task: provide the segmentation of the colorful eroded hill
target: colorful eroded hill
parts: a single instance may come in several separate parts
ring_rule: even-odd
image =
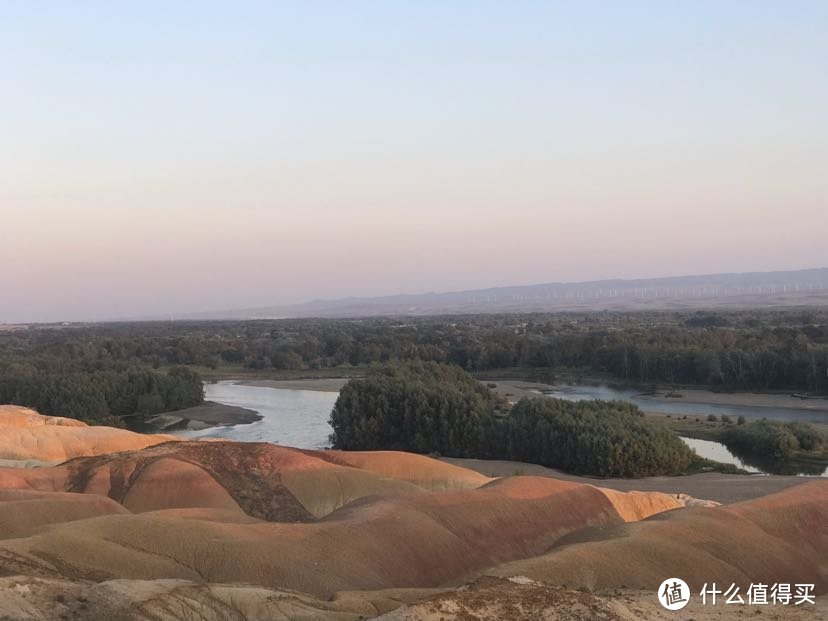
[[[387,613],[392,618],[431,619],[438,602],[455,601],[440,614],[450,620],[470,605],[468,597],[491,598],[539,606],[553,618],[636,619],[634,605],[602,596],[617,589],[653,591],[665,576],[681,575],[696,589],[705,580],[814,582],[818,594],[828,589],[828,482],[810,482],[764,498],[724,507],[705,506],[674,495],[655,492],[619,492],[548,477],[520,476],[495,479],[420,455],[390,452],[307,451],[261,443],[179,441],[169,436],[147,436],[40,416],[29,410],[0,406],[0,458],[18,464],[67,460],[47,467],[0,467],[0,575],[6,586],[0,596],[0,618],[48,618],[175,619],[187,615],[199,619],[360,619]],[[504,618],[502,609],[492,605],[476,618]],[[477,579],[469,590],[454,591],[455,586]],[[569,617],[552,617],[556,610],[570,613]]]

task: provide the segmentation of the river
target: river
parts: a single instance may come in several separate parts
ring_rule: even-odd
[[[231,380],[205,384],[205,399],[219,403],[246,408],[258,412],[263,418],[259,421],[247,424],[210,428],[197,431],[183,431],[176,434],[190,438],[211,437],[250,442],[270,442],[300,448],[317,449],[329,446],[328,436],[332,432],[328,421],[331,410],[338,396],[338,392],[327,392],[248,386],[236,384]]]
[[[750,473],[764,473],[761,469],[746,463],[729,451],[726,446],[718,442],[713,441],[682,437],[681,439],[701,457],[728,464],[732,464]]]
[[[727,405],[687,402],[674,400],[668,397],[642,397],[640,391],[631,388],[602,385],[562,385],[544,393],[549,396],[574,401],[595,399],[628,401],[636,405],[644,412],[655,412],[681,416],[686,415],[704,418],[711,414],[719,417],[724,414],[735,420],[739,416],[744,416],[748,420],[757,420],[763,418],[782,421],[801,421],[823,423],[828,423],[828,415],[825,411],[771,406]],[[733,464],[751,473],[785,474],[804,474],[828,477],[828,467],[822,472],[814,472],[813,466],[782,463],[774,463],[745,456],[740,457],[735,455],[724,445],[719,442],[689,438],[682,438],[699,456],[724,463]]]
[[[205,399],[223,404],[247,408],[258,412],[263,418],[255,423],[211,428],[197,431],[182,431],[177,434],[188,438],[211,437],[250,442],[269,442],[301,448],[316,449],[328,447],[331,428],[327,420],[339,393],[239,385],[230,380],[205,385]],[[703,416],[712,413],[717,415],[726,414],[733,416],[743,415],[746,419],[770,418],[780,420],[807,420],[824,422],[828,414],[792,408],[733,406],[672,402],[668,399],[636,398],[637,392],[631,389],[618,389],[607,386],[579,386],[560,386],[546,395],[572,400],[597,399],[619,399],[633,402],[645,411],[652,411]],[[687,438],[681,438],[702,457],[733,464],[749,472],[759,473],[772,471],[772,466],[752,464],[736,456],[723,445],[716,442]],[[821,475],[828,476],[828,469]]]
[[[636,405],[644,412],[655,412],[674,415],[684,415],[705,417],[710,414],[719,417],[723,414],[736,418],[741,415],[749,420],[765,418],[782,421],[798,421],[828,423],[828,413],[824,410],[816,410],[767,406],[741,405],[726,405],[678,401],[665,397],[642,397],[640,391],[630,388],[618,388],[606,385],[562,385],[544,393],[549,396],[574,401],[594,399],[628,401]]]

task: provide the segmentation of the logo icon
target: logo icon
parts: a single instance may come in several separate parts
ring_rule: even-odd
[[[681,610],[689,603],[690,595],[690,589],[686,582],[678,578],[668,578],[661,583],[657,593],[660,602],[663,607],[669,610]]]

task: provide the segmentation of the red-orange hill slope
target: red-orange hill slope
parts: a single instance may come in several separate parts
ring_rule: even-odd
[[[751,583],[813,583],[820,594],[828,591],[828,481],[814,480],[765,497],[713,509],[693,508],[657,515],[645,521],[621,525],[584,541],[574,541],[539,557],[516,561],[493,570],[497,575],[510,576],[521,575],[547,582],[591,589],[600,589],[624,587],[654,589],[667,577],[682,577],[696,593],[704,583],[737,584],[745,591]]]
[[[0,573],[92,580],[174,578],[211,582],[241,582],[328,596],[335,591],[447,585],[490,569],[584,587],[623,586],[653,588],[667,575],[680,575],[690,582],[750,579],[816,582],[818,590],[825,591],[828,550],[828,482],[812,482],[766,498],[724,508],[698,508],[669,511],[680,504],[667,494],[605,492],[595,487],[543,477],[515,477],[495,480],[422,456],[391,452],[355,453],[305,451],[261,443],[179,441],[113,454],[76,458],[56,467],[28,469],[0,468]],[[664,511],[646,521],[625,524]]]
[[[402,455],[407,477],[424,485],[384,476],[393,453],[363,454],[354,459],[371,471],[341,464],[348,456],[302,451],[266,444],[179,442],[159,445],[139,451],[76,459],[54,468],[30,470],[0,469],[0,487],[83,492],[108,497],[134,513],[113,516],[110,503],[100,508],[101,516],[55,524],[29,537],[0,541],[0,556],[6,571],[78,578],[140,578],[175,577],[216,582],[245,582],[326,595],[338,590],[371,589],[404,586],[437,586],[498,563],[543,552],[565,535],[591,525],[616,524],[623,521],[613,503],[598,488],[546,478],[521,477],[491,481],[464,470],[423,457]],[[438,479],[440,487],[484,486],[436,493],[425,491]],[[67,494],[55,494],[53,513],[61,512]],[[338,507],[321,519],[315,517],[315,507]],[[412,466],[421,461],[422,472]]]

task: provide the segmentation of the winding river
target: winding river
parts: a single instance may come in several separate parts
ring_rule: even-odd
[[[223,404],[247,408],[257,412],[264,418],[256,423],[210,428],[197,431],[182,431],[177,434],[190,438],[211,437],[254,442],[271,442],[300,448],[317,449],[328,447],[331,429],[327,420],[339,393],[241,385],[229,380],[205,385],[205,399]],[[666,398],[640,398],[634,389],[620,389],[604,386],[560,386],[546,395],[571,400],[598,399],[618,399],[630,401],[645,411],[653,411],[681,415],[705,416],[726,414],[735,417],[741,415],[748,419],[805,420],[816,422],[828,422],[828,413],[790,408],[741,406],[672,402]],[[752,464],[736,456],[720,443],[689,438],[681,438],[701,456],[725,463],[731,463],[749,472],[758,473],[768,472],[768,467]],[[828,469],[821,475],[828,476]]]

